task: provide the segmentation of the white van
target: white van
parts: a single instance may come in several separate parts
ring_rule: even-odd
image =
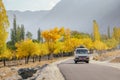
[[[80,62],[84,62],[89,63],[89,52],[87,48],[81,47],[79,47],[75,49],[74,54],[75,57],[74,60],[75,63]]]

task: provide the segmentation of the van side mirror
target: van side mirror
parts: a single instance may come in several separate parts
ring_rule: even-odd
[[[88,54],[90,54],[90,51],[88,51]]]

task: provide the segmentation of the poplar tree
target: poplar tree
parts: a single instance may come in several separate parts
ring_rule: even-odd
[[[8,30],[9,24],[8,17],[3,3],[2,0],[0,0],[0,55],[4,54],[7,48],[6,46],[6,42],[8,35],[7,28]],[[3,57],[4,67],[6,65],[5,62],[5,57]]]
[[[110,32],[110,27],[108,25],[108,39],[112,38],[111,37]]]
[[[26,34],[26,38],[31,39],[32,39],[32,33],[28,31]]]
[[[23,23],[21,26],[21,39],[24,40],[25,38],[25,29]]]
[[[120,44],[120,28],[118,27],[114,27],[113,30],[112,38],[113,38],[119,42]]]
[[[94,41],[99,40],[100,40],[100,36],[99,27],[96,21],[97,20],[93,20],[93,37]]]
[[[17,32],[17,28],[16,19],[16,15],[14,15],[13,24],[13,29],[11,29],[11,39],[13,46],[17,41],[17,36],[16,38]]]
[[[16,24],[16,16],[14,14],[13,25],[13,29],[11,29],[11,41],[14,46],[16,42],[20,41],[25,39],[25,29],[23,24],[20,26]]]
[[[16,19],[16,15],[14,15],[13,26],[14,36],[14,40],[13,40],[15,44],[17,41],[17,37],[16,39],[17,31],[17,26]]]
[[[37,38],[38,42],[42,42],[41,43],[43,42],[43,38],[42,37],[40,28],[39,27],[37,34],[38,37]]]

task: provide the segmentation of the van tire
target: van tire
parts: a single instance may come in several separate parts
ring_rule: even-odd
[[[89,61],[86,61],[86,63],[89,63]]]
[[[75,61],[75,64],[77,64],[77,61]]]

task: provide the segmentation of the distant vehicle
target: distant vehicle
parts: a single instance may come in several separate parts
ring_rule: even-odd
[[[87,48],[83,47],[79,46],[81,47],[76,48],[74,52],[74,57],[75,55],[74,61],[75,63],[80,62],[84,62],[89,63],[89,52]]]

